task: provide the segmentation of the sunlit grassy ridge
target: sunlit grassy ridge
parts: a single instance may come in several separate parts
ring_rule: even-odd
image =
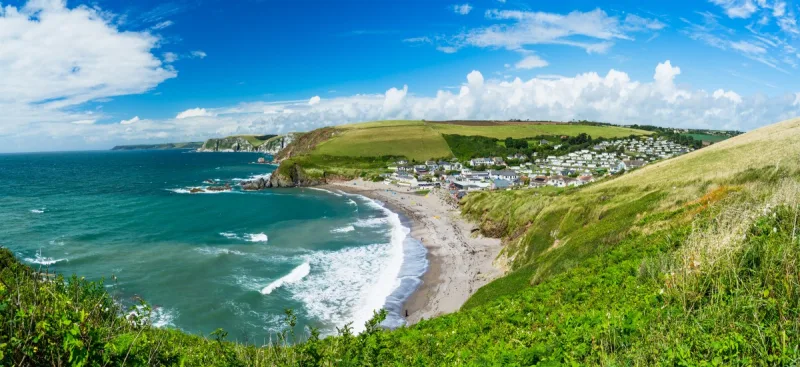
[[[435,158],[447,158],[452,157],[452,153],[443,137],[432,128],[420,122],[408,122],[404,121],[394,122],[388,122],[345,125],[341,132],[329,140],[318,145],[312,154],[322,155],[358,157],[387,156],[402,156],[419,161]]]
[[[308,340],[290,347],[283,343],[295,340],[289,331],[275,337],[273,346],[240,345],[222,341],[223,331],[205,338],[135,325],[120,318],[103,289],[75,278],[65,286],[60,279],[44,280],[16,262],[8,251],[0,252],[0,361],[5,365],[101,364],[116,365],[234,365],[371,366],[492,365],[496,366],[561,365],[742,365],[796,365],[800,359],[800,184],[800,119],[760,129],[696,152],[635,171],[618,178],[579,189],[537,195],[536,191],[469,194],[463,208],[464,214],[479,221],[482,232],[503,237],[506,245],[502,261],[509,269],[507,275],[480,289],[461,311],[390,332],[372,327],[357,337],[343,329],[340,336],[323,339],[313,332],[298,332],[298,339]]]
[[[585,133],[595,138],[616,138],[627,137],[631,135],[648,135],[652,132],[634,129],[615,126],[595,126],[571,124],[540,124],[532,123],[528,124],[524,123],[508,125],[484,126],[476,126],[439,123],[432,122],[427,124],[432,127],[441,134],[452,134],[472,136],[482,136],[500,139],[504,139],[508,137],[517,139],[524,138],[533,137],[541,135],[557,135],[576,136],[582,133]]]

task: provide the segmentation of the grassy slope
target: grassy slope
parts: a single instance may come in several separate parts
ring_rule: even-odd
[[[575,136],[581,133],[585,133],[595,138],[603,137],[605,138],[626,137],[630,135],[649,135],[651,132],[620,127],[554,124],[527,124],[492,126],[470,126],[450,124],[427,123],[441,134],[476,135],[502,139],[509,137],[517,139],[542,135],[560,135]]]
[[[443,137],[431,128],[420,123],[410,122],[388,122],[386,123],[372,123],[352,125],[347,125],[341,129],[341,134],[328,141],[318,145],[312,154],[323,155],[360,157],[379,156],[402,156],[419,161],[435,158],[450,158],[452,154]]]
[[[690,136],[696,140],[703,141],[707,141],[715,143],[718,142],[728,139],[728,137],[726,136],[715,135],[705,134],[685,134],[683,135]]]
[[[93,361],[109,360],[111,364],[258,365],[488,365],[506,366],[584,364],[600,365],[791,365],[800,359],[800,231],[800,161],[800,119],[754,131],[690,154],[649,166],[616,179],[573,190],[547,194],[525,191],[471,194],[464,205],[464,214],[482,221],[480,230],[505,237],[510,273],[481,289],[461,311],[391,332],[373,330],[357,337],[348,334],[320,340],[312,334],[309,341],[292,348],[275,347],[261,348],[218,342],[167,330],[130,327],[94,305],[103,303],[102,288],[86,292],[87,286],[59,289],[60,282],[43,282],[25,273],[24,267],[8,265],[10,253],[0,254],[0,321],[0,354],[3,364],[51,364],[52,360],[68,361],[70,354]]]

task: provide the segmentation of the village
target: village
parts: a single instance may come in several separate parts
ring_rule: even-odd
[[[563,155],[530,156],[518,153],[504,157],[482,157],[461,161],[454,159],[443,161],[431,160],[419,163],[400,160],[387,168],[393,172],[384,175],[384,183],[418,190],[437,187],[446,187],[459,199],[471,191],[525,189],[549,186],[559,188],[573,187],[588,184],[604,177],[619,174],[636,169],[658,160],[669,158],[690,152],[694,149],[660,138],[647,137],[622,139],[603,141],[589,148],[570,152],[560,149],[563,145],[554,145],[554,152],[564,151]],[[549,144],[550,142],[542,140],[541,144]]]

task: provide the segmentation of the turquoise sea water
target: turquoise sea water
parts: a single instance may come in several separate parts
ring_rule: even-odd
[[[427,264],[423,246],[408,237],[407,223],[377,203],[361,196],[311,189],[287,189],[256,192],[188,193],[189,188],[206,186],[205,179],[236,184],[239,180],[270,173],[275,166],[252,164],[260,155],[241,153],[199,153],[180,151],[132,151],[128,152],[79,152],[0,155],[0,246],[7,247],[27,263],[68,275],[77,274],[92,279],[106,278],[106,286],[124,305],[132,305],[139,296],[155,307],[154,325],[205,334],[222,327],[238,340],[259,343],[284,326],[282,322],[283,309],[295,309],[302,327],[309,324],[329,333],[351,321],[358,330],[377,308],[386,307],[392,314],[386,325],[401,325],[402,301],[416,288]],[[112,274],[118,278],[116,283],[110,281]]]

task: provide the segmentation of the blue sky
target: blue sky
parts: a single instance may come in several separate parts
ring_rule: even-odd
[[[595,119],[615,123],[648,123],[668,126],[749,129],[800,115],[800,57],[799,4],[789,0],[726,0],[655,2],[627,1],[278,1],[260,0],[118,1],[0,0],[0,81],[0,108],[12,112],[0,118],[0,151],[101,149],[115,144],[203,139],[228,134],[297,132],[321,126],[385,118],[462,118]]]

